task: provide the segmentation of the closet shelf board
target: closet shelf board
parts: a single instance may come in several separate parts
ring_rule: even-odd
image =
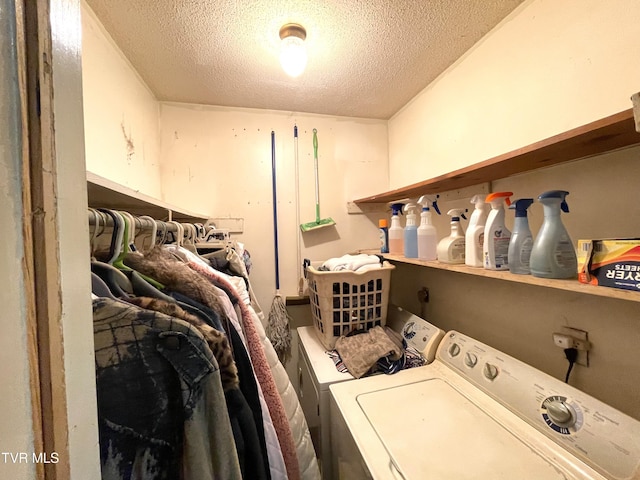
[[[155,219],[162,220],[173,220],[181,222],[187,222],[204,223],[212,216],[189,211],[164,202],[117,183],[113,181],[87,171],[88,205],[93,208],[104,208],[127,211],[137,215],[148,215]]]
[[[425,194],[439,193],[480,184],[537,169],[601,154],[618,149],[640,144],[640,134],[635,129],[633,110],[629,109],[537,142],[527,146],[431,179],[386,192],[355,200],[355,204],[382,203],[409,198],[416,198]]]
[[[585,294],[638,302],[640,302],[640,292],[611,288],[580,283],[577,279],[561,280],[563,279],[548,279],[535,277],[531,275],[523,275],[513,274],[507,271],[497,271],[487,270],[483,268],[476,268],[458,264],[447,264],[436,261],[426,261],[410,258],[406,258],[400,255],[382,254],[383,257],[389,261],[410,264],[430,268],[501,280],[568,291]],[[376,254],[380,255],[379,250],[361,250],[360,253]]]

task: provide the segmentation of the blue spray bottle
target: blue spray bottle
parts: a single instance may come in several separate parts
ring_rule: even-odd
[[[513,201],[509,208],[515,210],[515,218],[514,227],[512,232],[508,249],[508,264],[510,272],[516,274],[530,274],[530,257],[533,244],[533,237],[528,223],[527,210],[534,200],[530,197]]]
[[[544,217],[542,226],[534,242],[530,259],[530,267],[532,276],[547,278],[572,278],[577,276],[577,260],[575,248],[569,235],[561,220],[561,211],[568,213],[569,209],[565,197],[570,192],[559,190],[546,191],[537,197],[543,207]]]

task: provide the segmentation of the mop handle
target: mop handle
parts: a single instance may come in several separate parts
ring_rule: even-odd
[[[315,187],[315,192],[316,214],[316,221],[318,224],[320,220],[319,197],[319,183],[318,160],[318,148],[317,129],[313,128],[313,137],[314,159]]]
[[[276,187],[276,171],[275,148],[275,132],[271,131],[271,143],[272,165],[272,186],[273,208],[274,236],[275,267],[275,277],[276,291],[279,291],[279,265],[278,242],[277,200]]]

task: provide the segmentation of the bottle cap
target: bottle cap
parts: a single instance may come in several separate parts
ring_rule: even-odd
[[[386,219],[380,219],[379,222],[379,228],[384,228],[388,227],[388,224]]]

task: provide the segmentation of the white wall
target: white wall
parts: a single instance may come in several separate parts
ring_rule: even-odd
[[[160,175],[159,132],[159,106],[154,96],[106,31],[86,2],[82,1],[82,62],[86,155],[87,170],[158,199],[162,199]]]
[[[170,203],[222,217],[227,216],[244,218],[244,233],[236,238],[245,243],[253,258],[252,283],[263,309],[268,311],[275,291],[275,271],[273,231],[271,148],[271,130],[276,132],[276,157],[279,243],[281,292],[285,295],[297,295],[299,277],[297,239],[301,240],[301,257],[322,260],[360,248],[374,248],[378,245],[377,226],[365,215],[347,215],[346,202],[362,195],[371,188],[377,191],[386,189],[388,182],[386,121],[366,120],[284,112],[163,103],[161,108],[162,134],[161,148],[163,192]],[[312,129],[318,129],[321,217],[332,217],[337,226],[300,234],[299,224],[315,220],[315,194],[313,166]],[[294,123],[299,127],[299,150],[300,220],[296,219],[297,201],[295,193],[295,155],[293,133]]]
[[[616,0],[604,2],[600,0],[528,0],[517,9],[464,56],[389,121],[390,188],[396,188],[458,169],[519,148],[631,107],[629,96],[640,89],[640,37],[638,33],[640,10],[637,0]]]
[[[0,430],[1,452],[34,452],[35,441],[33,431],[31,385],[27,344],[27,301],[24,294],[25,288],[22,260],[24,256],[22,228],[5,228],[0,255],[0,270],[5,278],[0,294],[0,303],[4,311],[0,341],[0,381],[3,393],[0,397]],[[0,224],[7,226],[22,226],[21,142],[20,111],[15,44],[15,14],[13,1],[1,0],[0,5],[0,89],[3,93],[0,97],[0,197]],[[0,458],[0,477],[21,480],[27,480],[35,477],[35,464],[14,463]]]

